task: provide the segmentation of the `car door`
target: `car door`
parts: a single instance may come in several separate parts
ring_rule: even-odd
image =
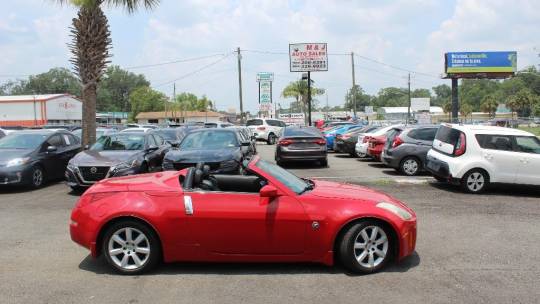
[[[154,137],[151,133],[146,135],[145,156],[146,161],[147,159],[148,168],[149,172],[153,172],[157,170],[157,169],[162,167],[159,161],[159,147],[156,142]],[[149,149],[152,147],[158,147],[158,149]]]
[[[295,255],[302,254],[305,249],[305,239],[307,218],[302,206],[294,197],[282,196],[274,198],[261,198],[258,193],[216,192],[208,192],[186,192],[185,194],[192,203],[193,213],[190,219],[190,229],[202,248],[210,254],[276,255]]]
[[[59,134],[54,134],[47,139],[43,144],[40,153],[42,157],[42,163],[44,167],[45,171],[48,178],[58,178],[63,176],[67,165],[66,157],[64,153],[65,151],[65,145],[62,138]],[[58,150],[54,151],[47,151],[49,146],[54,146]]]
[[[534,185],[540,185],[540,176],[539,172],[540,164],[540,140],[533,136],[516,136],[515,139],[517,150],[516,156],[520,163],[516,176],[516,183]]]
[[[520,163],[517,153],[513,147],[513,140],[511,136],[494,134],[477,134],[476,137],[481,148],[481,157],[488,163],[491,168],[491,177],[493,182],[508,183],[514,183]]]

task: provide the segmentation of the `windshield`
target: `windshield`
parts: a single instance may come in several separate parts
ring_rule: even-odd
[[[263,121],[259,119],[255,119],[251,120],[248,120],[246,124],[246,126],[254,126],[263,125]]]
[[[44,142],[48,135],[44,134],[12,134],[0,139],[0,149],[35,149]]]
[[[286,170],[281,167],[263,160],[259,160],[256,164],[256,166],[270,175],[276,179],[290,189],[296,193],[301,194],[307,190],[311,189],[312,186],[302,179],[298,177]]]
[[[210,130],[203,132],[197,132],[189,134],[185,137],[180,146],[180,149],[220,149],[225,148],[238,147],[239,145],[235,132]]]
[[[166,140],[176,140],[178,139],[177,134],[177,130],[173,129],[169,129],[165,130],[160,130],[154,131],[154,133],[159,135],[165,139]]]
[[[143,150],[144,146],[144,135],[140,134],[121,134],[102,136],[97,139],[96,143],[89,150],[96,151],[104,151],[127,150]]]

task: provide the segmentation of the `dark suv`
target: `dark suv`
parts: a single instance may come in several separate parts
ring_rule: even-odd
[[[382,162],[388,166],[394,168],[404,174],[410,176],[416,175],[423,170],[426,160],[427,153],[431,147],[439,126],[428,125],[423,126],[411,126],[403,128],[393,128],[388,134],[384,149],[381,156]]]

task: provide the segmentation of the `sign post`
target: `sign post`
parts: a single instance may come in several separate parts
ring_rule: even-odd
[[[270,72],[261,72],[257,74],[257,79],[259,90],[259,112],[267,112],[268,117],[274,118],[275,114],[273,110],[274,110],[272,96],[272,82],[274,78],[274,74]]]
[[[292,72],[307,72],[308,94],[308,125],[312,126],[311,115],[311,72],[318,71],[328,71],[328,62],[327,43],[298,43],[296,44],[289,44],[290,70]]]

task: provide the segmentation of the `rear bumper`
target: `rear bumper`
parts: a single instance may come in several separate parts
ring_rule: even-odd
[[[397,158],[393,155],[389,155],[383,151],[380,158],[383,163],[389,167],[398,169],[400,164],[400,159]]]
[[[444,179],[453,184],[460,184],[460,179],[453,177],[450,172],[448,163],[428,155],[426,161],[425,169],[433,175],[439,178]]]
[[[377,160],[380,160],[381,155],[382,151],[382,150],[376,147],[374,148],[368,148],[367,150],[367,154]]]
[[[286,151],[280,148],[277,152],[277,157],[281,160],[323,160],[327,158],[327,150],[288,150]]]

